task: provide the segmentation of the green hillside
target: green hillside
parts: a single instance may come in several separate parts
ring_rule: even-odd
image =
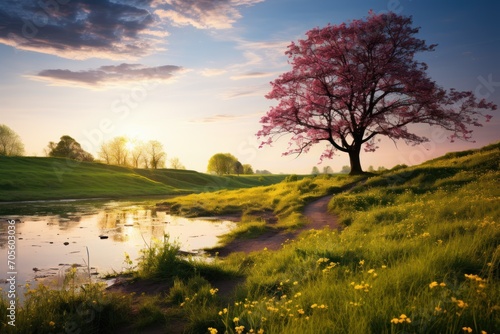
[[[281,181],[286,175],[217,176],[200,173],[194,171],[165,169],[157,170],[145,170],[106,165],[98,163],[80,162],[59,158],[37,157],[8,157],[0,156],[0,201],[44,200],[48,199],[81,198],[122,198],[132,196],[142,196],[171,195],[204,191],[211,191],[228,188],[232,189],[272,184]]]
[[[344,228],[340,232],[327,229],[309,231],[286,243],[277,251],[264,250],[248,254],[235,253],[224,259],[219,266],[241,272],[246,278],[234,297],[219,304],[208,297],[200,301],[201,289],[193,289],[185,293],[182,306],[189,321],[189,328],[214,328],[220,333],[237,333],[235,326],[244,326],[245,332],[262,330],[266,333],[429,333],[496,333],[500,327],[500,142],[477,150],[452,153],[417,166],[397,169],[372,177],[350,190],[338,193],[331,198],[329,209],[338,216]],[[225,199],[232,193],[241,197],[255,189],[224,192]],[[255,197],[253,205],[265,206],[266,196]],[[301,190],[306,180],[296,182],[295,186]],[[184,287],[189,288],[190,280]]]
[[[341,231],[326,229],[305,231],[296,238],[284,242],[277,251],[264,249],[249,253],[238,252],[212,261],[185,259],[178,256],[179,245],[157,243],[145,249],[145,256],[138,261],[131,292],[106,292],[97,284],[79,290],[69,289],[50,290],[42,285],[28,291],[26,305],[19,308],[16,318],[16,328],[7,328],[7,333],[30,332],[33,328],[60,329],[70,320],[85,333],[133,328],[137,332],[153,331],[167,332],[181,323],[185,333],[281,333],[308,334],[325,333],[384,334],[421,333],[497,333],[500,325],[500,142],[477,150],[452,153],[417,166],[395,169],[359,182],[355,188],[341,188],[352,177],[326,176],[301,178],[291,177],[276,185],[184,196],[169,200],[169,205],[183,213],[192,213],[199,208],[212,213],[231,210],[248,213],[246,219],[239,223],[237,238],[256,237],[254,231],[282,224],[258,218],[257,213],[262,210],[305,220],[299,215],[308,199],[332,192],[329,208],[344,226]],[[184,171],[184,178],[179,176],[173,189],[185,188],[196,183],[199,189],[210,186],[203,174]],[[169,171],[138,174],[131,169],[130,174],[138,178],[169,180]],[[80,316],[79,305],[89,305],[87,311],[101,310],[93,320]],[[0,295],[0,318],[7,318],[8,300]],[[141,291],[151,291],[152,282],[169,293],[147,295]],[[266,244],[270,237],[265,235],[256,240]],[[110,173],[114,167],[99,166]],[[226,185],[237,183],[232,176]],[[69,283],[75,273],[67,275]],[[238,283],[233,293],[227,292]]]

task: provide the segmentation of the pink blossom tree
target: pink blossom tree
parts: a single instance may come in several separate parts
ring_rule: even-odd
[[[265,98],[279,100],[277,106],[271,108],[261,120],[262,127],[257,136],[263,139],[261,146],[271,144],[275,139],[287,134],[291,135],[288,149],[283,155],[306,153],[315,144],[322,142],[330,143],[320,158],[332,158],[336,150],[349,154],[352,175],[363,173],[360,160],[360,153],[362,148],[366,151],[375,151],[378,147],[375,138],[380,135],[415,145],[428,141],[426,137],[413,132],[408,126],[419,123],[442,127],[450,132],[450,140],[458,139],[471,140],[471,126],[482,126],[480,120],[488,121],[492,117],[484,112],[497,109],[495,104],[479,99],[470,91],[444,90],[426,75],[427,65],[413,58],[417,52],[433,51],[436,45],[428,45],[416,36],[420,29],[412,27],[412,18],[391,13],[377,14],[370,12],[367,18],[311,30],[306,33],[307,38],[291,44],[286,52],[289,58],[292,69],[271,82],[272,89]]]

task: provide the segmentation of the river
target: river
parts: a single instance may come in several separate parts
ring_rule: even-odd
[[[220,236],[228,232],[235,226],[235,222],[209,219],[192,219],[169,215],[164,211],[156,209],[154,204],[161,199],[142,199],[138,200],[92,200],[80,201],[74,200],[42,202],[8,203],[0,203],[0,287],[6,290],[8,273],[15,273],[16,286],[24,286],[27,282],[32,285],[41,280],[47,280],[51,278],[55,281],[64,277],[64,273],[71,265],[86,268],[90,267],[94,278],[110,273],[119,272],[128,267],[125,261],[125,254],[129,255],[135,265],[140,255],[140,251],[156,240],[162,240],[165,234],[169,235],[170,241],[179,243],[181,251],[200,254],[203,248],[208,248],[216,245]],[[14,256],[9,256],[8,252],[13,244],[15,252]],[[8,222],[16,219],[14,225]],[[9,233],[15,237],[9,239]],[[9,230],[9,225],[16,227]]]

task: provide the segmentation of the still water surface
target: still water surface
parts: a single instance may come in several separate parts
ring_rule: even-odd
[[[0,203],[0,287],[5,286],[6,273],[10,271],[7,267],[7,223],[5,219],[20,219],[16,224],[16,284],[21,285],[32,283],[44,276],[60,276],[68,266],[75,264],[87,267],[87,262],[93,267],[92,272],[102,274],[117,272],[125,268],[125,252],[136,263],[142,249],[156,239],[163,240],[164,234],[168,234],[171,240],[179,243],[182,251],[200,253],[203,248],[208,248],[216,245],[220,236],[228,232],[235,226],[234,222],[209,219],[191,219],[169,215],[164,211],[156,209],[154,200],[142,200],[98,201],[73,201],[14,203]]]

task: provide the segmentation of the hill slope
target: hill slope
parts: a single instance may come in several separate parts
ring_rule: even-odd
[[[107,165],[98,163],[80,162],[59,158],[33,157],[2,157],[0,159],[0,201],[13,201],[76,198],[121,198],[131,196],[144,196],[167,195],[224,189],[232,189],[272,184],[281,181],[286,175],[219,176],[204,174],[193,171],[164,169],[158,170],[146,170]]]

